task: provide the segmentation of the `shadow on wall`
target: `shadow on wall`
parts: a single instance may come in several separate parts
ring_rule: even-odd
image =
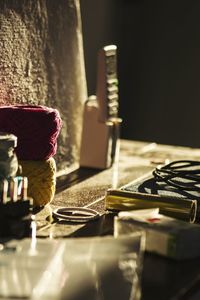
[[[120,82],[120,115],[123,119],[122,138],[142,140],[170,144],[200,147],[200,119],[199,115],[200,107],[200,30],[199,12],[200,6],[200,1],[178,0],[169,1],[159,0],[145,1],[115,0],[109,1],[98,0],[94,1],[84,0],[82,4],[82,17],[88,90],[90,94],[95,93],[96,85],[96,58],[97,50],[103,45],[114,42],[118,47],[118,74]]]

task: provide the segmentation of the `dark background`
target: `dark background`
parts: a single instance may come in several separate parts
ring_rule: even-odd
[[[124,138],[178,145],[200,147],[200,2],[196,0],[154,0],[150,1],[118,0],[81,0],[81,6],[85,59],[87,81],[88,85],[88,94],[95,94],[96,88],[96,57],[98,49],[107,44],[116,44],[118,48],[118,71],[120,94],[120,115],[123,119],[121,135]]]

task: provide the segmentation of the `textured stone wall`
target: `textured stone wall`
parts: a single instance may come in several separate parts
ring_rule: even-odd
[[[86,98],[86,90],[85,73],[83,59],[82,36],[79,0],[0,0],[0,105],[20,103],[18,104],[37,104],[44,105],[56,108],[60,111],[63,122],[63,126],[58,143],[58,152],[56,156],[57,165],[59,169],[69,166],[78,160],[83,102]]]

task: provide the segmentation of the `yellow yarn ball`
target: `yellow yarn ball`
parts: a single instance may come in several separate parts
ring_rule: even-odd
[[[36,206],[43,206],[50,202],[53,198],[55,194],[56,184],[56,163],[54,159],[55,158],[51,158],[47,160],[34,161],[30,160],[23,160],[19,161],[19,163],[22,167],[22,172],[21,176],[26,176],[28,179],[28,196],[33,198],[33,204]]]

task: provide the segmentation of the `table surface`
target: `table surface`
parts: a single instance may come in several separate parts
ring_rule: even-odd
[[[58,238],[100,236],[113,234],[113,213],[109,213],[105,211],[104,196],[107,189],[112,188],[120,187],[130,182],[143,177],[150,172],[159,164],[163,164],[168,160],[170,161],[180,159],[191,159],[200,160],[200,149],[196,149],[142,142],[123,140],[120,141],[120,149],[119,162],[109,169],[100,171],[99,170],[79,168],[76,164],[66,171],[60,172],[57,179],[57,190],[56,195],[52,203],[37,213],[36,217],[38,225],[37,237],[45,237]],[[142,279],[142,300],[153,299],[193,299],[191,295],[198,290],[197,285],[200,291],[200,258],[179,262],[156,255],[145,253]],[[97,221],[86,224],[72,224],[60,222],[55,223],[51,223],[51,214],[53,209],[61,206],[76,206],[93,208],[101,214],[101,218]]]

